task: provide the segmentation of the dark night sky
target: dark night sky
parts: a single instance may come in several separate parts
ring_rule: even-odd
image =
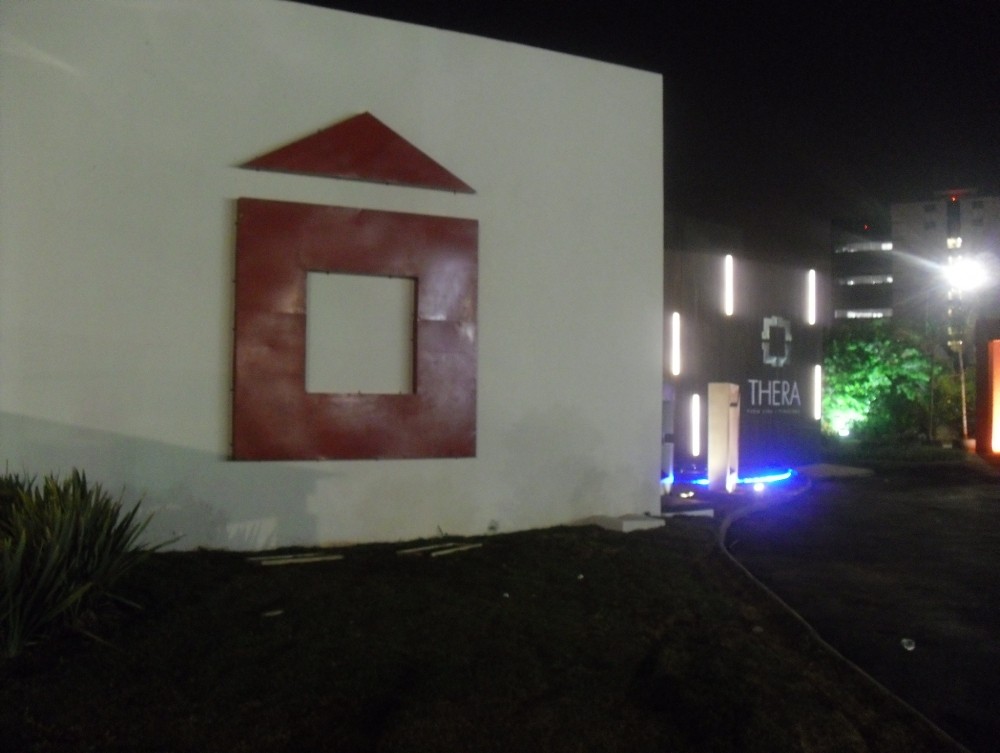
[[[663,73],[667,210],[743,228],[748,252],[822,256],[828,252],[830,220],[838,216],[873,216],[890,200],[918,199],[949,188],[973,187],[996,192],[1000,181],[1000,0],[911,0],[756,2],[620,0],[616,3],[474,0],[446,2],[427,0],[299,0],[305,2],[555,50]]]

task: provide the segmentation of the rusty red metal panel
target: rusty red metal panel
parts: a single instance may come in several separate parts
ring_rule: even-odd
[[[238,200],[235,323],[233,422],[233,457],[246,460],[460,457],[476,455],[478,224],[473,220],[254,199]],[[308,271],[409,277],[416,280],[417,314],[415,325],[415,391],[407,395],[306,393],[305,386],[305,282]]]
[[[475,193],[471,187],[369,113],[363,113],[244,163],[241,167],[319,176],[385,183],[466,193]]]

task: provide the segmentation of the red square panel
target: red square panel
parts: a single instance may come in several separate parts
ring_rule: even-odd
[[[477,263],[478,225],[474,220],[243,198],[238,200],[233,411],[233,455],[235,459],[260,460],[464,457],[476,455],[477,311]],[[310,271],[410,278],[416,280],[415,387],[413,394],[310,394],[305,389],[306,309],[306,276]]]

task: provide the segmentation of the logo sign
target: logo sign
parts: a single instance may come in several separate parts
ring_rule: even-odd
[[[801,401],[797,381],[777,380],[748,379],[751,406],[758,407],[786,409],[794,408],[796,413],[801,406]]]
[[[237,202],[232,433],[235,460],[345,460],[387,458],[475,457],[476,453],[478,222],[471,219],[242,197]],[[307,286],[310,273],[410,280],[416,291],[411,317],[413,386],[412,392],[314,392],[307,389]],[[473,189],[367,112],[245,163],[244,168],[383,183],[415,188],[474,193]],[[334,323],[364,341],[369,337],[363,322]]]
[[[801,398],[797,381],[769,377],[747,380],[749,399],[748,413],[759,414],[799,414],[801,410]],[[792,350],[792,333],[789,318],[773,315],[763,318],[761,337],[762,360],[764,365],[774,368],[782,368],[789,364]]]
[[[762,341],[763,364],[781,368],[788,362],[791,352],[792,336],[790,323],[788,319],[776,315],[763,318]]]

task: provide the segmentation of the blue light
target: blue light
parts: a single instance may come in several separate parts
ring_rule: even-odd
[[[790,468],[784,471],[757,476],[744,478],[739,479],[739,484],[758,484],[756,483],[767,484],[774,483],[789,479],[794,474]]]
[[[752,487],[757,491],[762,491],[765,486],[777,483],[791,479],[795,475],[793,469],[786,469],[782,471],[764,472],[757,475],[742,477],[738,478],[738,485],[743,486],[747,485]],[[709,482],[707,477],[703,476],[691,477],[685,474],[678,477],[677,481],[680,483],[686,483],[699,486],[708,486]]]

